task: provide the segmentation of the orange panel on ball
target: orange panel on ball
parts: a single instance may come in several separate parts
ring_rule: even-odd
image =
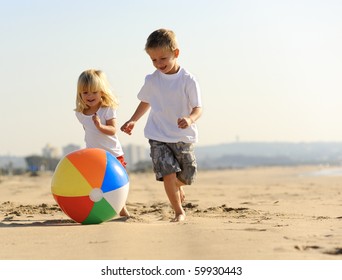
[[[105,151],[100,149],[84,149],[66,156],[79,171],[89,183],[93,188],[100,188],[104,177],[107,162],[106,155]]]

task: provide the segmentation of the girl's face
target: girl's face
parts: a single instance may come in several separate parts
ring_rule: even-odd
[[[84,103],[90,108],[95,108],[100,106],[102,99],[101,101],[102,92],[100,91],[84,91],[82,92],[81,93],[81,97]]]
[[[179,54],[179,50],[177,49],[173,51],[163,48],[152,48],[147,50],[147,52],[151,59],[155,68],[165,74],[174,74],[178,72],[179,68],[178,64],[177,63],[177,59]]]

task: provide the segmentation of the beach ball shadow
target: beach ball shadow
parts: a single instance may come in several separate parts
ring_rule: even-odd
[[[94,148],[87,148],[70,153],[61,159],[56,168],[52,178],[51,187],[51,191],[55,200],[64,213],[77,223],[86,224],[98,224],[112,219],[119,214],[125,204],[127,199],[129,187],[129,180],[127,172],[120,162],[111,154],[105,150]]]

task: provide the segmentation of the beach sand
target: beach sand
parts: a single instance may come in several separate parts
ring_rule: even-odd
[[[5,260],[187,260],[342,260],[342,176],[327,172],[315,177],[315,172],[321,169],[316,166],[304,166],[302,167],[276,167],[233,170],[199,171],[196,184],[185,187],[186,199],[184,205],[187,215],[186,221],[179,223],[170,223],[173,215],[161,182],[155,181],[153,173],[130,174],[130,190],[127,202],[127,206],[133,218],[128,219],[119,218],[97,225],[80,225],[69,219],[60,209],[53,199],[50,189],[52,174],[44,174],[34,177],[26,176],[0,176],[0,259]]]

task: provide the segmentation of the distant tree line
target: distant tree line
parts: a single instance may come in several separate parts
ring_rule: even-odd
[[[24,173],[29,172],[31,176],[35,176],[39,175],[39,172],[45,171],[49,171],[54,172],[60,160],[59,158],[53,158],[40,156],[36,155],[31,155],[33,156],[28,156],[24,158],[26,163],[26,167],[15,168],[11,162],[6,165],[0,169],[0,175],[19,175]],[[139,173],[152,172],[152,162],[149,160],[144,160],[136,163],[130,168],[129,167],[128,171],[134,173]]]
[[[28,167],[28,171],[31,172],[31,175],[37,175],[38,173],[38,171],[54,171],[58,164],[60,159],[56,158],[50,158],[39,156],[34,156],[36,155],[32,156],[25,157],[25,161],[26,161]]]

